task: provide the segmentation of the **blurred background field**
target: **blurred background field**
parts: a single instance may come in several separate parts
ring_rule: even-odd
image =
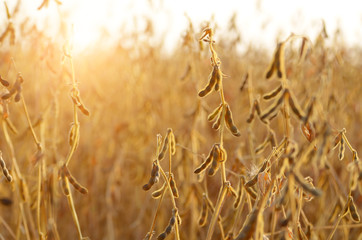
[[[15,4],[8,2],[10,16],[6,18],[6,9],[2,7],[0,33],[5,33],[10,22],[14,29],[14,42],[10,33],[0,40],[0,75],[13,85],[20,71],[23,78],[22,93],[30,118],[43,149],[42,157],[37,156],[37,151],[21,101],[7,100],[9,111],[8,119],[14,125],[12,130],[4,117],[5,99],[2,104],[2,126],[0,137],[0,149],[11,174],[15,173],[10,147],[3,131],[8,131],[23,180],[16,178],[9,184],[3,175],[0,179],[0,239],[39,239],[39,232],[43,232],[47,239],[77,239],[78,235],[67,200],[62,191],[58,172],[70,149],[69,133],[73,120],[73,103],[69,93],[72,88],[72,70],[69,57],[64,56],[69,47],[74,65],[75,77],[83,103],[90,111],[89,117],[79,113],[80,141],[68,167],[77,180],[88,189],[89,194],[83,195],[71,188],[82,233],[92,239],[143,239],[150,229],[158,201],[153,199],[150,192],[143,191],[142,186],[147,182],[156,150],[156,134],[166,135],[167,128],[172,128],[177,141],[177,151],[173,159],[173,170],[179,190],[180,197],[176,200],[183,221],[180,230],[181,239],[205,239],[207,228],[197,226],[203,197],[194,192],[195,186],[207,187],[211,200],[215,202],[220,188],[219,175],[207,179],[207,183],[199,183],[194,171],[217,140],[218,135],[206,118],[219,102],[216,96],[200,99],[197,92],[205,86],[212,68],[207,44],[198,41],[204,27],[212,27],[215,31],[216,48],[222,63],[225,97],[232,110],[235,123],[242,135],[237,138],[226,132],[224,143],[228,156],[227,169],[241,173],[242,165],[246,167],[245,176],[249,178],[271,149],[257,156],[258,163],[251,160],[249,136],[255,146],[260,145],[267,133],[262,123],[255,120],[249,133],[247,123],[250,107],[247,87],[240,91],[244,75],[248,72],[255,96],[261,96],[279,85],[276,76],[266,81],[265,76],[277,42],[286,39],[290,32],[281,28],[279,33],[257,36],[264,41],[248,40],[238,19],[244,19],[237,13],[229,15],[221,27],[211,13],[203,22],[184,15],[181,28],[178,24],[166,27],[177,37],[165,37],[168,30],[160,33],[156,20],[147,15],[126,19],[137,26],[133,29],[126,24],[124,30],[120,25],[116,33],[110,30],[88,42],[81,37],[92,38],[84,33],[78,36],[76,22],[73,27],[62,7],[70,7],[66,1],[62,4],[49,0],[44,5],[19,1],[19,11]],[[306,32],[295,31],[311,38],[305,58],[300,62],[300,40],[293,41],[286,47],[286,69],[291,88],[304,110],[309,100],[314,95],[320,104],[319,115],[313,121],[327,121],[335,135],[344,128],[351,144],[361,156],[362,149],[361,122],[362,116],[362,47],[342,33],[344,28],[331,28],[321,20],[315,20],[310,37]],[[304,174],[314,176],[314,186],[323,189],[325,194],[305,205],[305,212],[315,229],[315,239],[326,239],[334,223],[327,220],[338,195],[329,185],[331,180],[319,169],[306,165]],[[333,149],[327,157],[338,177],[340,192],[347,194],[350,175],[346,167],[352,160],[352,154],[347,150],[343,161],[338,161],[338,149]],[[166,193],[155,227],[156,237],[168,225],[172,205]],[[333,239],[356,239],[360,237],[362,226],[338,229]],[[57,25],[53,28],[37,21],[38,15],[46,15],[55,10],[59,12]],[[293,139],[302,145],[307,142],[301,132],[298,120],[292,117]],[[271,125],[279,142],[283,137],[283,120],[277,118]],[[358,212],[362,213],[361,179],[358,187],[352,192]],[[141,5],[158,10],[171,3],[144,1]],[[231,210],[227,206],[232,204],[232,197],[228,196],[221,214],[227,218]],[[233,187],[237,188],[238,179],[228,171],[227,175]],[[22,198],[22,182],[26,182],[28,197]],[[271,232],[268,222],[269,212],[265,216],[265,233]],[[41,172],[41,195],[39,196],[39,169],[41,165]],[[215,230],[214,239],[222,239],[219,230]],[[270,103],[261,100],[261,108],[265,109]],[[9,90],[1,86],[2,97]],[[347,218],[342,224],[353,224]],[[82,13],[82,5],[76,10]],[[261,9],[266,8],[260,0]],[[57,28],[56,35],[50,32]],[[360,31],[357,35],[360,43]]]

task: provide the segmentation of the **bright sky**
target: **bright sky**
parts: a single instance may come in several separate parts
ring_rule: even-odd
[[[155,30],[156,34],[165,38],[166,48],[173,47],[179,36],[187,28],[187,21],[185,13],[192,19],[195,27],[201,22],[210,19],[213,13],[220,30],[226,27],[231,15],[237,11],[237,26],[241,29],[242,39],[246,42],[252,41],[258,44],[274,47],[275,37],[280,32],[284,38],[291,32],[308,35],[313,40],[321,28],[321,19],[326,20],[327,32],[331,35],[337,27],[341,27],[346,43],[362,46],[362,0],[305,0],[301,1],[285,0],[261,0],[251,1],[241,0],[230,1],[210,0],[206,1],[188,0],[179,1],[167,0],[73,0],[60,0],[64,3],[59,7],[54,0],[49,0],[49,6],[38,11],[37,8],[43,0],[35,1],[22,1],[23,8],[39,23],[40,28],[56,29],[58,17],[67,17],[69,25],[74,24],[74,44],[76,49],[83,49],[97,39],[105,30],[109,33],[108,37],[119,36],[120,29],[131,30],[135,28],[134,19],[138,17],[138,28],[143,29],[145,25],[144,16],[151,16],[155,21]],[[153,2],[153,8],[150,7],[149,2]],[[14,1],[7,1],[9,6]],[[52,36],[57,37],[54,31]],[[0,11],[4,13],[3,8]]]

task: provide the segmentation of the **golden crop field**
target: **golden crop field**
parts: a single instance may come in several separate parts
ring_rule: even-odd
[[[362,150],[361,120],[362,116],[362,48],[346,46],[340,34],[328,31],[328,25],[321,24],[317,39],[291,33],[287,38],[270,39],[276,49],[257,48],[251,44],[242,52],[237,50],[243,34],[235,25],[231,17],[229,29],[221,29],[212,21],[196,25],[188,18],[188,29],[183,29],[176,47],[171,53],[164,50],[162,40],[154,35],[152,19],[146,19],[148,24],[144,30],[125,33],[115,47],[94,46],[81,54],[73,54],[72,41],[60,33],[58,39],[49,38],[35,26],[15,21],[20,12],[7,11],[8,20],[0,25],[1,124],[0,137],[0,162],[2,174],[0,178],[0,239],[94,239],[120,240],[135,239],[175,239],[179,240],[244,239],[362,239],[362,162],[358,155]]]

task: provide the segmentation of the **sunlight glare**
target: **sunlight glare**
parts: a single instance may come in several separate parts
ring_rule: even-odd
[[[88,47],[93,45],[99,40],[101,32],[101,25],[97,19],[104,19],[104,16],[100,16],[100,12],[98,6],[94,4],[88,4],[87,8],[83,8],[79,7],[75,8],[76,10],[76,14],[71,14],[67,20],[67,23],[72,27],[70,32],[70,36],[74,51],[82,51]]]

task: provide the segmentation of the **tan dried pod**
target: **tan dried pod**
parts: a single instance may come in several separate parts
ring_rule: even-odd
[[[64,175],[69,181],[77,191],[83,194],[88,194],[88,189],[82,186],[72,175],[68,169],[66,165],[63,165],[62,170],[64,174]]]
[[[213,121],[216,117],[217,116],[220,114],[223,106],[222,102],[213,112],[208,115],[208,121]]]
[[[236,240],[246,240],[250,239],[253,235],[256,229],[257,225],[257,221],[259,213],[259,209],[254,207],[250,213],[248,214],[247,219],[246,219],[241,231],[235,239]]]
[[[247,188],[254,186],[257,182],[258,178],[258,174],[260,173],[258,173],[252,177],[248,182],[246,182],[244,186]]]
[[[1,98],[4,100],[8,99],[16,92],[16,88],[13,86],[9,91],[8,93],[2,95]],[[15,82],[14,86],[16,84]]]
[[[79,143],[79,137],[78,139],[79,133],[79,129],[78,124],[76,124],[72,123],[71,126],[69,133],[69,137],[68,142],[71,147],[73,147],[74,144],[75,146],[76,147],[77,147]]]
[[[266,112],[262,114],[260,118],[262,121],[268,117],[269,116],[274,114],[279,108],[283,102],[284,101],[287,89],[285,90],[284,90],[283,94],[266,110],[264,111]]]
[[[73,104],[77,106],[78,108],[84,115],[89,116],[90,114],[89,110],[87,109],[81,100],[79,90],[75,88],[74,87],[71,91],[70,96],[73,102]]]
[[[0,82],[3,86],[8,87],[10,86],[8,85],[10,85],[8,81],[2,78],[0,74]]]
[[[282,42],[278,44],[275,56],[277,75],[280,78],[282,78],[285,73],[284,70],[285,69],[284,64],[284,54],[285,42]]]
[[[283,89],[282,85],[279,85],[279,87],[275,89],[270,92],[265,94],[263,97],[264,100],[268,100],[272,99],[278,95],[281,91]]]
[[[161,150],[158,156],[158,159],[159,161],[163,160],[164,157],[168,148],[169,137],[169,133],[168,132],[164,138]]]
[[[177,210],[174,210],[173,208],[173,213],[169,221],[169,223],[167,227],[166,228],[163,233],[160,234],[157,238],[157,240],[164,240],[171,232],[176,222],[176,218]]]
[[[156,190],[151,194],[152,198],[156,199],[160,198],[165,189],[166,185],[165,182],[160,189]]]
[[[298,118],[299,120],[303,121],[303,116],[304,114],[300,107],[296,101],[292,93],[287,89],[286,90],[285,94],[287,95],[289,104],[293,112]]]
[[[274,56],[272,63],[270,65],[266,74],[266,79],[267,79],[271,78],[276,69],[275,57]]]
[[[205,194],[203,194],[202,208],[201,211],[198,223],[200,227],[202,227],[206,224],[208,215],[208,207],[207,200]]]
[[[176,151],[176,142],[175,137],[172,131],[172,129],[169,134],[170,142],[170,147],[172,156],[173,155],[175,155]]]
[[[266,79],[268,79],[272,77],[273,73],[275,73],[276,72],[278,77],[280,78],[284,77],[282,75],[282,69],[284,69],[284,44],[285,46],[284,42],[280,42],[282,43],[278,43],[276,48],[272,62],[270,65],[266,74]]]
[[[237,196],[235,200],[233,205],[234,209],[237,209],[239,206],[241,202],[242,194],[242,190],[243,182],[241,178],[240,177],[239,181],[237,193]]]
[[[312,184],[308,183],[305,182],[300,175],[294,172],[293,173],[293,174],[297,183],[303,188],[303,190],[311,194],[316,197],[322,195],[322,191],[318,189],[315,188]]]
[[[171,173],[170,181],[170,185],[174,198],[178,198],[179,196],[178,190],[176,184],[173,174]]]
[[[265,160],[262,165],[257,174],[252,177],[244,186],[247,188],[249,188],[253,186],[257,183],[258,179],[258,175],[264,171],[266,169],[268,161],[266,160]]]
[[[312,97],[311,101],[310,101],[306,111],[305,117],[304,115],[303,119],[303,123],[304,125],[307,124],[313,112],[313,109],[316,99],[315,97]]]
[[[328,223],[331,224],[334,222],[338,215],[341,211],[342,210],[342,206],[339,200],[337,200],[335,205],[334,206],[332,211],[331,214],[328,219]]]
[[[251,123],[252,122],[254,118],[255,112],[255,110],[260,118],[261,112],[259,104],[259,101],[256,99],[255,99],[251,108],[248,119],[247,118],[247,123]]]
[[[234,124],[232,116],[232,113],[228,104],[226,104],[226,110],[225,117],[226,125],[229,130],[234,136],[239,137],[241,135],[239,131],[235,125]]]
[[[344,137],[342,136],[340,140],[340,144],[339,149],[338,157],[340,161],[343,160],[344,156],[345,148]]]
[[[214,130],[218,130],[219,129],[221,125],[221,121],[223,113],[223,111],[221,111],[218,116],[216,120],[212,126],[212,127]]]
[[[358,223],[360,222],[360,217],[359,215],[356,207],[352,196],[349,196],[349,198],[350,198],[348,207],[350,215],[353,221],[353,222]]]
[[[214,65],[213,71],[212,75],[216,74],[215,75],[216,82],[214,87],[215,91],[219,91],[220,87],[222,83],[222,74],[219,66],[218,65]]]
[[[194,171],[195,174],[198,174],[205,170],[211,163],[213,159],[214,155],[214,146],[213,146],[209,153],[209,154],[203,163],[196,169]]]
[[[143,186],[143,190],[147,191],[148,190],[156,183],[159,181],[159,167],[155,160],[153,163],[153,164],[151,172],[151,176],[148,183]]]
[[[83,114],[87,116],[90,116],[90,113],[88,109],[82,104],[78,106],[78,107]]]
[[[214,68],[211,75],[209,79],[209,81],[205,88],[201,90],[198,94],[200,97],[204,97],[208,95],[212,90],[216,84],[217,78],[216,80],[216,76],[215,67]]]
[[[249,75],[247,72],[244,76],[242,84],[240,88],[240,90],[241,92],[244,88],[247,82]]]
[[[60,170],[61,182],[62,190],[64,194],[64,195],[68,196],[70,195],[70,191],[69,187],[66,183],[66,179],[62,170]]]
[[[0,150],[0,164],[3,174],[4,175],[8,182],[12,182],[13,179],[6,166],[6,164],[2,156],[2,152]]]
[[[251,123],[253,121],[254,117],[254,108],[252,108],[248,118],[246,121],[247,123]]]
[[[215,174],[219,168],[220,164],[220,161],[219,161],[221,153],[220,152],[220,147],[219,149],[218,144],[215,144],[214,147],[213,155],[213,159],[210,169],[209,167],[208,175],[211,176],[215,175]]]

